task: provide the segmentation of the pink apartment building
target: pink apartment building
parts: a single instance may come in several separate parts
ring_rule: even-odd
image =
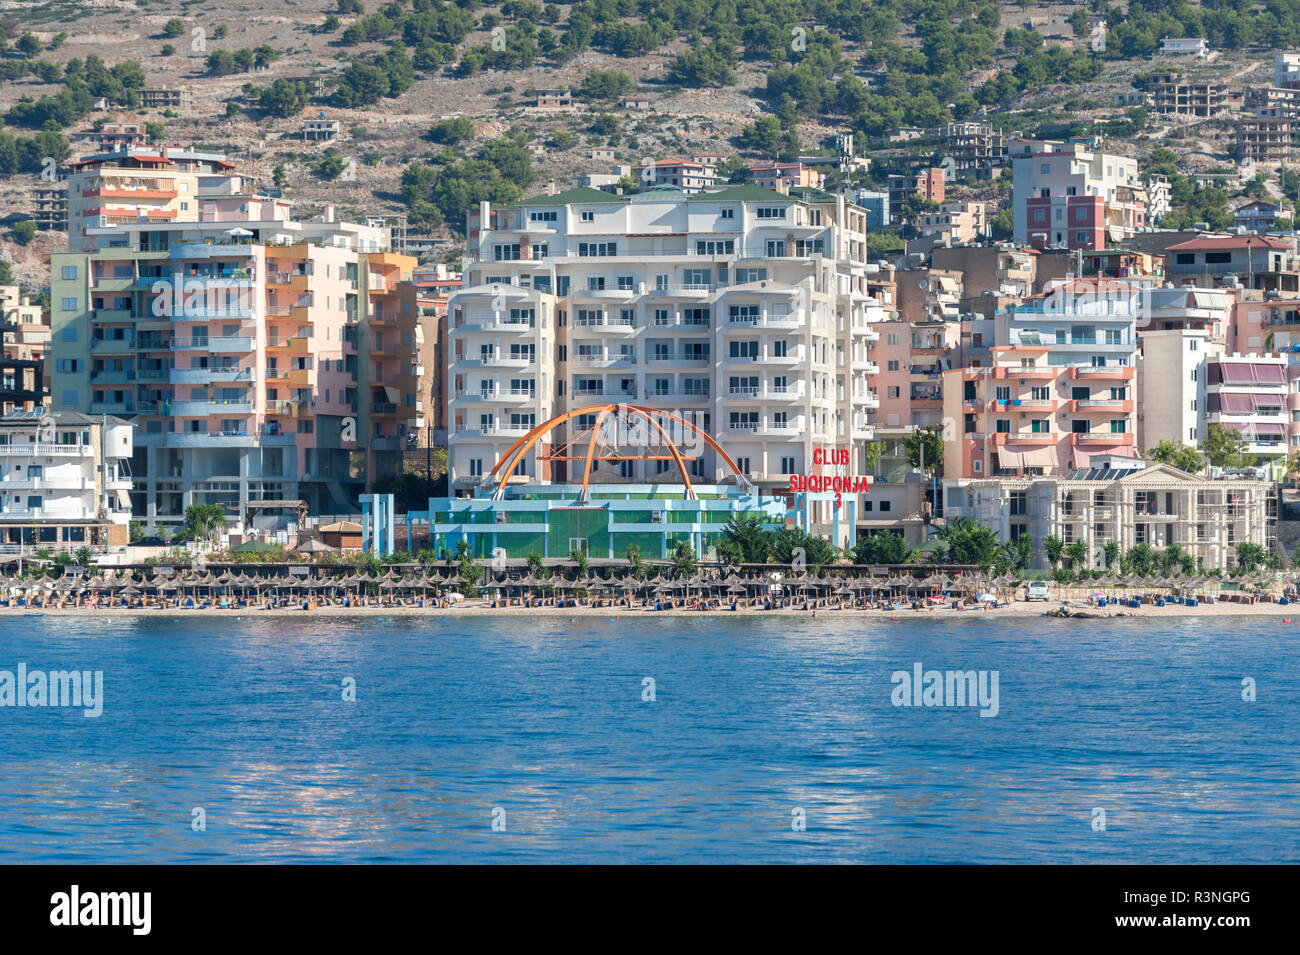
[[[1074,469],[1088,467],[1092,455],[1135,451],[1135,408],[1132,396],[1135,368],[1128,366],[1064,366],[1048,364],[1049,346],[1001,346],[992,348],[993,367],[957,369],[944,374],[944,416],[955,424],[945,431],[944,479],[1065,474]]]

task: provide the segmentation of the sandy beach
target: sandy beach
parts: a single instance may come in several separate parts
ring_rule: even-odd
[[[946,605],[918,610],[836,609],[832,606],[806,610],[795,608],[765,610],[755,607],[724,608],[708,610],[681,608],[656,611],[652,607],[602,606],[492,607],[489,601],[468,599],[450,608],[398,606],[345,606],[323,605],[306,609],[291,607],[260,609],[255,607],[157,608],[50,608],[0,607],[0,616],[16,617],[37,613],[49,617],[104,616],[168,616],[180,619],[187,616],[254,617],[406,617],[527,615],[537,617],[601,618],[757,615],[799,618],[856,618],[894,620],[920,619],[928,617],[985,619],[1040,617],[1067,608],[1072,618],[1081,622],[1106,617],[1138,617],[1175,618],[1252,616],[1285,622],[1300,621],[1300,604],[1284,605],[1268,602],[1249,604],[1230,602],[1201,603],[1194,608],[1181,605],[1156,606],[1145,603],[1136,608],[1125,606],[1092,607],[1081,601],[1017,602],[987,609],[954,610]]]

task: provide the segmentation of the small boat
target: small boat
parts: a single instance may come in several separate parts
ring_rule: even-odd
[[[29,612],[31,611],[23,613],[25,617],[44,617],[45,615],[44,611],[38,612]]]

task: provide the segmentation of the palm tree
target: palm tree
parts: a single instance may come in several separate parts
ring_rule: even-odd
[[[1063,541],[1055,535],[1051,535],[1044,539],[1043,543],[1046,554],[1050,564],[1054,568],[1060,563],[1065,550],[1065,545]]]

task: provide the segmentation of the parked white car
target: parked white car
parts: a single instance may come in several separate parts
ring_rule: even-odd
[[[1046,601],[1050,599],[1049,587],[1046,581],[1029,581],[1026,587],[1026,601],[1042,600]]]

